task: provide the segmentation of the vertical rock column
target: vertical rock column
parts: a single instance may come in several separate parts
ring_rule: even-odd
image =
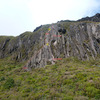
[[[92,37],[92,29],[91,29],[91,26],[89,24],[87,25],[88,36],[89,36],[90,44],[91,45],[91,49],[93,50],[91,52],[93,58],[95,58],[95,56],[97,56],[97,53],[94,46],[94,42]],[[93,51],[93,52],[92,52]]]

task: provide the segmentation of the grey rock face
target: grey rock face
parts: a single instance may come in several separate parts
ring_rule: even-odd
[[[38,48],[38,45],[40,41],[40,37],[41,37],[40,35],[42,28],[40,29],[36,32],[26,32],[20,35],[21,36],[13,37],[7,37],[1,36],[0,39],[0,58],[10,57],[9,56],[13,59],[10,60],[20,61],[24,61],[30,58]],[[44,33],[46,30],[45,31],[43,26]],[[2,39],[3,38],[5,39]]]
[[[91,21],[96,22],[100,22],[100,13],[97,13],[97,14],[91,17],[86,17],[79,20],[77,21]]]
[[[8,38],[1,42],[0,43],[0,58],[6,57],[7,56],[11,56],[12,58],[13,59],[23,61],[28,60],[24,67],[28,68],[27,69],[27,70],[31,70],[31,68],[43,67],[46,65],[51,64],[55,64],[56,61],[65,58],[70,57],[72,56],[77,57],[82,60],[87,60],[91,57],[95,59],[96,56],[97,58],[97,55],[100,55],[100,23],[95,23],[77,22],[73,22],[69,24],[69,22],[65,23],[66,22],[59,22],[59,23],[46,26],[41,28],[35,33],[34,32],[30,34],[23,34],[17,37],[12,39],[8,39]],[[61,31],[62,30],[64,31]]]
[[[98,41],[100,38],[100,33],[99,28],[100,30],[100,25],[99,23],[93,24],[95,23],[86,23],[82,22],[84,23],[75,23],[71,25],[70,25],[68,29],[66,29],[66,34],[62,34],[64,33],[57,31],[62,28],[64,27],[58,27],[57,25],[53,25],[49,28],[51,29],[48,33],[44,38],[45,38],[44,42],[42,44],[42,48],[38,51],[37,51],[36,55],[35,55],[30,59],[26,65],[26,67],[31,68],[39,67],[43,67],[48,64],[49,61],[52,65],[53,63],[54,65],[55,61],[60,60],[64,58],[70,57],[72,56],[77,57],[82,60],[88,60],[91,55],[95,60],[95,58],[99,53],[100,55],[100,41]]]

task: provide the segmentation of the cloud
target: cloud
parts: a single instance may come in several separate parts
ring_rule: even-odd
[[[31,27],[29,27],[33,25],[34,24],[30,21],[32,20],[31,14],[28,9],[27,3],[23,0],[5,0],[1,2],[0,5],[0,35],[13,35],[15,36],[20,34],[24,32],[25,31],[31,31],[34,29]]]
[[[60,20],[65,20],[67,19],[72,20],[76,20],[86,16],[91,16],[98,12],[98,13],[100,12],[99,7],[100,9],[100,0],[0,0],[0,35],[4,35],[2,34],[9,35],[15,35],[15,36],[20,34],[25,31],[33,31],[34,28],[40,25],[52,23],[56,22]]]
[[[100,0],[91,0],[89,3],[89,4],[84,14],[84,16],[91,16],[97,14],[95,13],[100,13]]]
[[[84,16],[88,13],[93,11],[99,6],[98,1],[92,0],[82,0],[84,1],[76,0],[48,0],[50,1],[46,0],[39,0],[33,1],[35,0],[30,0],[30,2],[28,4],[30,10],[32,14],[34,22],[38,25],[43,24],[55,22],[59,20],[69,19],[72,20],[76,20]],[[91,13],[90,14],[91,16]]]

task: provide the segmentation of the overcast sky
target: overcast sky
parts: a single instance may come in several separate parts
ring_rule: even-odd
[[[26,31],[32,31],[38,26],[45,24],[53,23],[62,20],[68,20],[66,19],[73,20],[77,20],[83,17],[90,16],[92,16],[97,13],[100,13],[100,0],[0,0],[0,35],[11,35],[16,36]]]

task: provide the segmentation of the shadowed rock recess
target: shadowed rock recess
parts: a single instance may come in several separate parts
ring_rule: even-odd
[[[43,67],[49,64],[56,64],[54,63],[58,60],[63,60],[61,59],[75,56],[73,57],[78,57],[78,59],[85,60],[89,60],[89,59],[91,56],[94,60],[99,54],[100,56],[100,22],[88,22],[84,21],[70,22],[62,21],[64,22],[59,22],[54,24],[48,25],[42,25],[40,28],[33,32],[26,32],[20,35],[21,36],[13,37],[1,36],[0,39],[0,58],[10,57],[12,59],[10,60],[19,61],[27,61],[24,67],[25,69],[30,70],[32,69],[30,68]]]

